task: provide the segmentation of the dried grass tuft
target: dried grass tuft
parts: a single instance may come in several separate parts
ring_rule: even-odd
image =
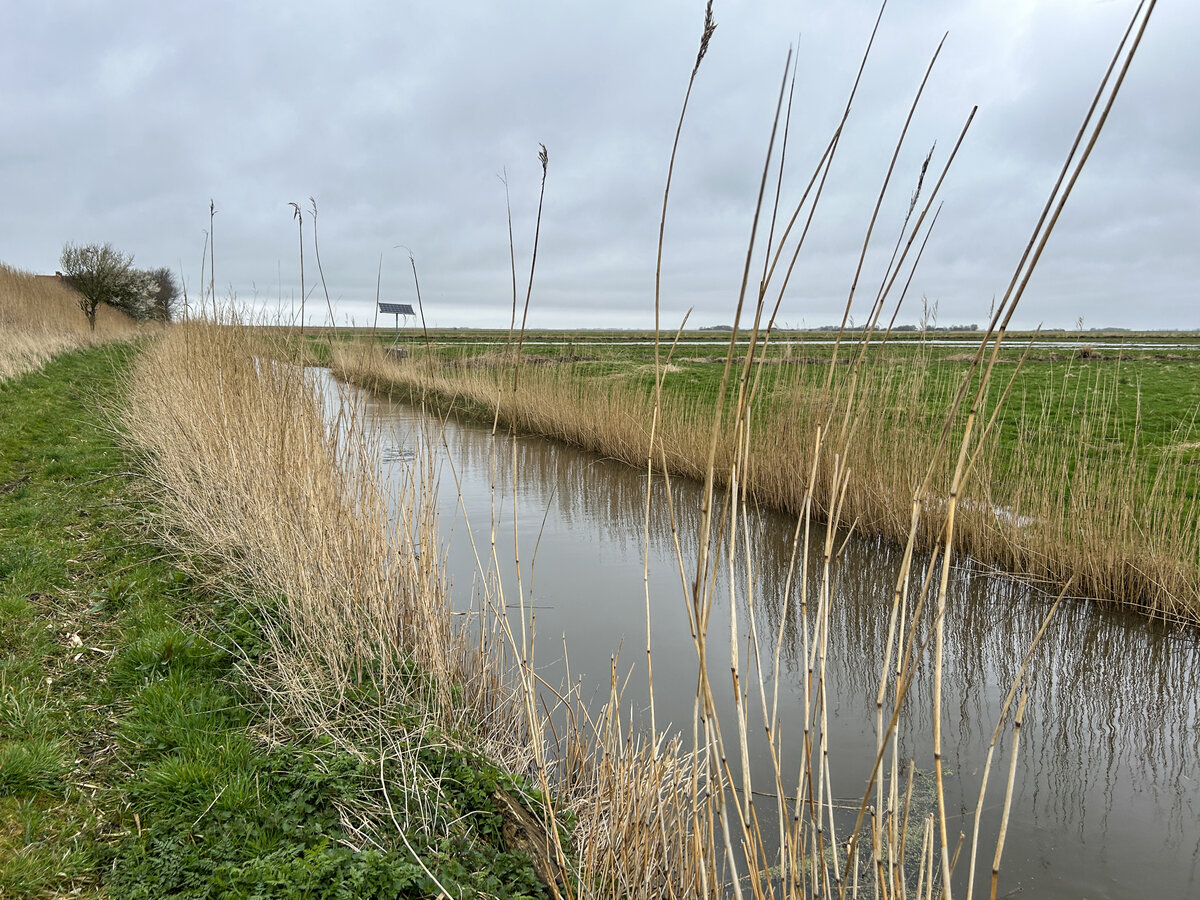
[[[36,276],[0,263],[0,381],[37,369],[54,356],[75,349],[113,341],[132,339],[140,333],[139,326],[123,313],[105,305],[97,310],[96,330],[92,332],[78,304],[78,294],[52,277]]]

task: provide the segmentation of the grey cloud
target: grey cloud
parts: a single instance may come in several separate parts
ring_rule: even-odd
[[[0,223],[0,259],[25,268],[50,271],[65,240],[111,240],[148,265],[181,265],[195,291],[210,197],[216,201],[217,285],[267,309],[299,291],[295,225],[287,202],[318,200],[322,261],[344,320],[372,321],[376,266],[384,253],[384,293],[408,299],[412,279],[403,243],[415,252],[430,316],[437,323],[508,325],[511,289],[501,169],[508,169],[523,291],[540,180],[536,145],[546,142],[551,158],[531,321],[544,325],[648,324],[652,319],[654,250],[670,142],[695,51],[704,4],[673,2],[603,6],[543,2],[436,4],[221,4],[19,9],[0,40],[0,74],[12,88],[0,102],[12,127],[0,143],[7,216]],[[1066,0],[1031,5],[974,1],[890,5],[782,317],[815,325],[840,317],[869,215],[909,103],[943,30],[951,31],[897,167],[856,306],[869,305],[899,228],[922,158],[936,139],[939,167],[973,103],[981,110],[943,190],[945,207],[902,318],[917,319],[922,295],[939,301],[942,320],[981,320],[1009,277],[1133,3]],[[794,203],[840,115],[877,7],[864,1],[799,11],[785,4],[716,3],[718,31],[697,82],[677,164],[664,258],[664,309],[676,320],[692,305],[697,325],[731,318],[784,54],[799,34],[795,107],[783,206]],[[1022,324],[1070,325],[1079,314],[1095,324],[1195,328],[1197,156],[1200,121],[1188,114],[1199,68],[1188,42],[1200,22],[1193,4],[1162,4],[1116,108],[1032,286]],[[1151,291],[1155,304],[1130,304]]]

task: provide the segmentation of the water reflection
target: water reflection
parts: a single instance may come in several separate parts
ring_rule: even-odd
[[[444,458],[440,502],[457,602],[465,605],[479,576],[470,539],[486,559],[494,535],[498,565],[490,575],[500,579],[515,604],[514,539],[521,549],[523,587],[537,627],[539,663],[550,679],[582,676],[601,700],[607,697],[611,657],[621,645],[622,672],[635,671],[624,700],[634,715],[646,716],[644,576],[650,585],[656,720],[689,726],[697,662],[685,614],[670,509],[690,576],[698,518],[697,485],[675,480],[671,506],[661,479],[654,480],[647,530],[645,472],[536,438],[492,438],[487,429],[450,423],[432,429],[412,409],[371,398],[371,413],[385,428],[385,473],[396,478],[413,453],[439,444]],[[1190,896],[1200,890],[1200,644],[1194,634],[1171,632],[1142,620],[1075,603],[1063,607],[1035,653],[1003,871],[1005,890],[1023,889],[1038,897]],[[952,580],[946,631],[944,694],[947,764],[965,788],[949,798],[969,835],[982,759],[1009,686],[1049,606],[1051,599],[963,564]],[[882,542],[850,536],[838,559],[827,674],[836,795],[857,799],[874,753],[874,705],[900,551]],[[778,635],[785,750],[798,747],[804,670],[798,580],[784,597],[796,522],[771,511],[751,511],[747,520],[756,573],[734,573],[737,627],[743,644],[755,626],[769,675]],[[921,765],[930,758],[931,681],[923,673],[912,686],[900,746]],[[728,572],[718,579],[710,647],[728,647]],[[728,685],[728,657],[712,662],[714,684]],[[999,806],[1003,779],[994,774],[987,805]],[[810,573],[819,570],[819,545],[810,551]],[[761,721],[756,687],[747,706]],[[643,576],[643,553],[647,536],[649,563]]]

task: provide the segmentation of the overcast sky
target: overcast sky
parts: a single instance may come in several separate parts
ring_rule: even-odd
[[[523,302],[541,177],[539,143],[549,148],[549,167],[529,322],[545,327],[643,327],[653,323],[654,254],[670,146],[704,17],[701,0],[378,2],[63,2],[7,4],[0,30],[0,261],[34,272],[53,272],[63,243],[110,242],[147,268],[165,265],[180,273],[195,299],[213,200],[216,291],[272,317],[292,317],[300,296],[297,228],[289,201],[304,207],[309,322],[327,318],[313,253],[309,197],[316,197],[321,260],[338,322],[371,323],[381,253],[383,299],[413,303],[412,248],[429,325],[506,327],[513,312],[503,173],[509,184]],[[936,304],[939,323],[985,322],[992,298],[1002,293],[1133,7],[1132,0],[892,0],[779,317],[787,324],[812,326],[839,321],[877,193],[912,98],[942,33],[950,32],[899,160],[854,308],[860,322],[879,284],[925,155],[936,140],[930,171],[939,170],[973,104],[980,110],[940,196],[945,204],[898,320],[917,322],[924,302]],[[1018,325],[1200,329],[1200,53],[1200,2],[1161,0],[1112,115],[1022,304]],[[875,2],[717,2],[717,30],[699,74],[682,136],[667,224],[663,281],[663,323],[717,324],[731,322],[775,100],[789,45],[796,45],[798,70],[782,205],[793,206],[837,123],[877,11]]]

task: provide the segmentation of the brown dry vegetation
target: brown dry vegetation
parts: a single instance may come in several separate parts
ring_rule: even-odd
[[[132,385],[124,425],[142,450],[162,508],[164,537],[182,550],[211,560],[217,573],[257,596],[271,648],[271,668],[252,673],[262,689],[274,695],[279,717],[352,748],[368,737],[383,757],[413,775],[405,784],[384,784],[378,807],[356,811],[355,830],[368,842],[373,829],[443,829],[451,826],[421,815],[440,787],[414,760],[423,743],[440,740],[482,751],[514,773],[532,774],[574,819],[576,854],[552,845],[551,859],[574,868],[574,880],[631,895],[698,867],[686,833],[695,769],[676,749],[627,740],[616,720],[591,723],[582,707],[575,712],[576,729],[555,735],[553,754],[546,714],[536,705],[541,685],[531,668],[511,662],[522,658],[521,626],[506,613],[503,593],[485,595],[474,617],[453,618],[439,556],[430,482],[416,473],[390,510],[374,477],[379,465],[353,403],[328,394],[300,367],[267,361],[274,349],[251,330],[192,324],[172,331],[147,351]],[[645,827],[651,820],[678,823],[667,829]],[[547,834],[560,834],[548,820]]]
[[[488,679],[477,677],[478,658],[460,641],[449,616],[432,532],[418,482],[401,498],[398,519],[389,521],[386,500],[365,473],[372,470],[350,410],[328,426],[318,388],[300,367],[269,361],[268,347],[247,330],[193,324],[176,329],[147,350],[130,387],[130,402],[123,421],[136,445],[148,452],[148,464],[166,512],[167,538],[219,562],[222,576],[279,599],[282,628],[269,632],[276,670],[263,680],[279,693],[282,713],[308,722],[314,729],[353,727],[340,719],[337,700],[352,695],[351,686],[374,678],[390,694],[405,686],[411,666],[428,673],[436,690],[432,707],[444,713],[438,724],[453,733],[463,725],[449,696],[451,684],[466,684],[481,693],[467,697],[467,709],[487,695]],[[417,534],[417,545],[402,535]]]
[[[130,339],[138,334],[138,326],[126,314],[105,306],[99,308],[94,333],[89,329],[87,320],[80,308],[74,291],[54,279],[35,276],[0,263],[0,381],[39,367],[52,357],[68,350],[110,341]]]

